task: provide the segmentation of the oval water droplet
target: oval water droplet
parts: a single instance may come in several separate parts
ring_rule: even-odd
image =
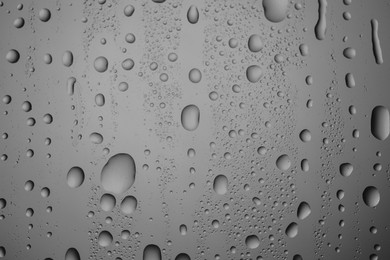
[[[199,18],[199,12],[197,7],[193,5],[192,4],[188,10],[187,15],[187,17],[188,21],[192,24],[194,24],[198,22]]]
[[[65,256],[65,260],[80,260],[80,255],[78,251],[76,250],[78,249],[73,248],[69,248],[66,253]]]
[[[194,68],[190,70],[189,75],[189,80],[194,83],[198,83],[200,82],[202,78],[202,74],[200,70],[196,68]]]
[[[224,175],[219,175],[215,177],[213,184],[213,188],[214,190],[217,194],[222,195],[226,194],[228,190],[228,178]]]
[[[366,205],[370,207],[376,207],[379,203],[380,199],[380,195],[379,191],[376,187],[372,186],[367,186],[363,192],[363,200]]]
[[[47,22],[51,17],[51,12],[46,8],[44,8],[40,10],[38,15],[40,20],[43,22]]]
[[[355,80],[353,74],[351,73],[347,73],[345,77],[346,86],[349,88],[352,88],[356,86]]]
[[[12,49],[8,51],[6,55],[6,60],[10,63],[14,63],[18,62],[19,58],[20,60],[20,55],[18,51],[14,49]]]
[[[301,131],[299,135],[300,138],[302,142],[307,142],[311,141],[311,132],[307,129],[305,129]]]
[[[297,217],[302,220],[308,217],[311,213],[311,208],[309,204],[306,202],[304,201],[300,203],[297,210]]]
[[[199,108],[195,105],[191,104],[183,108],[181,115],[181,121],[183,128],[189,131],[193,131],[197,129],[199,125],[200,119],[200,112]]]
[[[374,137],[378,139],[379,140],[386,140],[390,133],[390,116],[389,111],[386,107],[382,106],[377,106],[372,110],[371,119],[371,131]]]
[[[263,73],[261,68],[257,65],[252,65],[248,67],[246,71],[246,76],[248,80],[252,83],[255,83],[259,81]]]
[[[189,255],[184,253],[181,253],[175,257],[175,260],[191,260],[190,256]]]
[[[100,56],[96,58],[94,62],[94,67],[96,71],[101,73],[106,71],[108,67],[108,61],[105,57],[101,56]]]
[[[83,183],[85,178],[84,170],[83,172],[82,168],[75,166],[76,167],[72,167],[68,172],[67,177],[67,183],[69,187],[74,188],[80,187]]]
[[[143,254],[143,260],[160,260],[162,259],[161,252],[160,248],[156,245],[152,244],[148,244],[144,249]]]
[[[276,161],[276,165],[279,170],[284,171],[288,170],[291,166],[291,162],[289,156],[285,154],[284,154],[280,156],[279,156]]]
[[[339,168],[339,171],[342,176],[347,177],[351,175],[353,171],[353,167],[352,164],[348,163],[342,163]]]
[[[103,188],[107,191],[118,194],[122,193],[126,191],[134,184],[136,173],[136,166],[133,158],[128,154],[123,153],[119,153],[111,157],[102,169],[101,176],[101,183]]]
[[[116,200],[114,196],[110,194],[106,193],[107,194],[103,194],[100,200],[100,206],[102,210],[108,212],[114,209],[114,208],[116,204]]]
[[[120,207],[121,211],[125,214],[131,214],[136,211],[137,205],[137,199],[133,196],[126,196],[122,201]]]
[[[264,14],[267,20],[271,22],[276,23],[280,22],[284,20],[287,14],[289,0],[263,0],[263,4]]]
[[[293,238],[297,236],[298,234],[298,224],[295,222],[291,222],[293,223],[290,223],[287,227],[285,232],[288,237]]]
[[[91,142],[95,144],[101,144],[103,141],[103,136],[100,134],[96,132],[92,132],[94,133],[91,133],[89,137]]]
[[[65,51],[63,55],[62,62],[64,66],[69,67],[73,64],[73,55],[71,51],[67,50],[68,51]]]
[[[183,224],[181,226],[180,224],[179,230],[181,235],[183,235],[183,236],[187,234],[187,226]]]

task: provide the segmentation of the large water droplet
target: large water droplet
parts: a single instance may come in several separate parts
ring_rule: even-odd
[[[200,119],[200,112],[199,108],[195,105],[191,104],[183,108],[181,115],[181,121],[183,128],[189,131],[193,131],[197,129],[199,125]]]
[[[379,191],[376,187],[372,186],[367,186],[363,192],[363,200],[366,205],[370,207],[376,207],[378,204],[380,200],[380,195]]]
[[[389,111],[386,107],[382,106],[377,106],[372,110],[371,121],[371,131],[374,137],[375,137],[380,140],[384,140],[389,136],[390,130],[390,116]]]
[[[101,144],[103,141],[103,136],[101,134],[94,132],[92,133],[91,133],[89,137],[91,142],[95,144]]]
[[[12,49],[8,51],[6,55],[6,60],[11,63],[15,63],[19,60],[20,56],[19,52],[17,50],[13,49]]]
[[[245,242],[246,246],[250,249],[254,249],[257,248],[260,244],[259,238],[255,235],[250,235],[246,237]]]
[[[118,194],[122,193],[129,189],[133,184],[135,180],[136,172],[136,166],[133,158],[129,154],[121,153],[112,156],[104,166],[101,173],[101,179],[102,187],[107,191]]]
[[[214,190],[217,194],[222,195],[226,194],[228,190],[228,178],[224,175],[219,175],[214,178],[213,188]]]
[[[271,22],[277,23],[283,21],[285,18],[287,14],[289,0],[263,0],[263,5],[265,17]]]
[[[255,83],[259,81],[263,73],[261,68],[257,65],[252,65],[248,67],[246,71],[246,76],[248,80],[252,83]]]
[[[74,248],[69,248],[66,253],[65,256],[65,260],[80,260],[80,255],[78,251]]]
[[[62,60],[64,66],[68,67],[72,65],[73,63],[73,55],[71,51],[68,50],[64,52]]]
[[[352,164],[348,163],[342,163],[339,168],[339,171],[342,176],[347,177],[351,175],[353,171],[353,167]]]
[[[160,248],[156,245],[152,244],[150,244],[146,246],[143,252],[143,260],[160,260],[162,259],[161,252]]]
[[[110,232],[106,231],[102,231],[99,235],[98,238],[98,244],[103,247],[107,247],[111,245],[113,240],[113,237]]]
[[[51,12],[46,8],[44,8],[40,10],[38,15],[40,20],[43,22],[47,22],[51,17]]]
[[[263,42],[261,36],[257,34],[254,34],[250,36],[248,42],[248,47],[250,51],[255,52],[259,52],[263,47]]]
[[[306,202],[304,202],[304,201],[300,203],[297,210],[297,217],[302,220],[308,217],[311,213],[311,209],[310,205]]]
[[[297,236],[298,234],[298,224],[295,222],[291,222],[293,223],[290,223],[287,227],[285,232],[288,237],[293,238]]]
[[[103,194],[100,200],[100,206],[102,210],[108,212],[114,209],[116,202],[116,200],[114,196],[110,194]]]
[[[79,167],[75,166],[76,167],[72,167],[68,172],[67,177],[67,183],[69,187],[74,188],[81,186],[84,181],[85,177],[84,171]]]
[[[175,260],[191,260],[190,256],[189,255],[184,253],[181,253],[175,257]]]
[[[194,68],[190,70],[189,75],[189,80],[194,83],[198,83],[200,82],[202,78],[202,74],[200,70],[196,68]]]
[[[187,17],[188,21],[192,24],[194,24],[198,22],[199,18],[199,12],[196,6],[192,5],[191,5],[189,9],[188,8]]]
[[[125,214],[131,214],[136,210],[137,206],[137,199],[133,196],[126,196],[122,201],[120,207],[121,211]]]
[[[96,58],[94,62],[94,66],[95,70],[101,73],[106,71],[108,67],[108,61],[105,57],[101,56],[100,56]]]
[[[291,164],[291,162],[289,156],[285,154],[279,156],[276,161],[276,165],[279,170],[284,171],[288,170],[290,168]]]

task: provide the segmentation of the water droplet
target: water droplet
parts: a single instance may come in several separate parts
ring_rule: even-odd
[[[136,39],[134,34],[132,33],[128,33],[127,35],[126,33],[125,40],[127,43],[134,43]]]
[[[289,0],[263,0],[263,6],[265,17],[271,22],[276,23],[280,22],[284,20],[287,14]]]
[[[15,63],[19,61],[20,55],[18,51],[14,49],[12,49],[8,51],[6,55],[6,60],[11,63]]]
[[[293,238],[297,236],[298,234],[298,224],[295,222],[291,222],[293,223],[290,223],[287,227],[285,232],[288,237]]]
[[[132,16],[135,10],[134,6],[130,4],[128,6],[127,4],[124,8],[124,15],[128,17]]]
[[[67,178],[67,183],[69,187],[73,188],[77,188],[79,187],[83,184],[85,177],[84,171],[80,167],[76,166],[74,167],[73,167],[68,171]]]
[[[32,191],[35,185],[33,181],[30,180],[26,182],[24,186],[24,189],[27,191]]]
[[[189,255],[184,253],[181,253],[175,257],[175,260],[191,260],[190,256]]]
[[[259,238],[255,235],[250,235],[246,237],[245,242],[246,246],[250,249],[256,249],[260,244]]]
[[[67,50],[68,51],[65,51],[63,55],[62,62],[64,66],[69,67],[73,64],[73,55],[71,51]]]
[[[380,42],[378,34],[378,30],[379,24],[377,20],[376,19],[372,19],[371,21],[372,35],[372,39],[373,51],[376,63],[378,64],[382,64],[383,62],[382,50],[380,44]]]
[[[156,245],[152,244],[148,244],[144,249],[143,254],[143,260],[160,260],[162,259],[161,252],[160,248]],[[156,0],[152,0],[154,1]]]
[[[7,203],[5,199],[3,198],[1,198],[0,201],[0,209],[4,209],[6,207]]]
[[[120,207],[121,211],[125,214],[131,214],[136,211],[137,205],[137,199],[133,196],[126,196],[122,201],[120,205]]]
[[[94,62],[94,67],[96,71],[101,73],[106,71],[108,67],[108,61],[105,57],[101,56],[100,56],[96,58]]]
[[[380,195],[379,191],[376,187],[372,186],[367,186],[363,192],[363,200],[366,205],[370,207],[376,207],[379,203],[380,199]]]
[[[94,133],[91,133],[89,137],[91,142],[95,144],[101,144],[103,141],[103,136],[100,134],[96,132],[92,132]]]
[[[128,90],[129,86],[127,82],[123,82],[119,83],[118,87],[119,91],[124,92]]]
[[[110,194],[106,193],[107,194],[103,194],[100,200],[100,206],[102,210],[108,212],[114,209],[114,208],[116,204],[116,200],[114,196]]]
[[[0,246],[0,256],[1,258],[6,256],[6,251],[4,247],[2,246]]]
[[[51,12],[46,8],[44,8],[40,10],[39,13],[39,19],[43,22],[47,22],[51,17]]]
[[[199,18],[199,12],[196,6],[192,5],[191,5],[189,9],[188,8],[187,17],[188,21],[192,24],[196,24],[198,22]]]
[[[255,52],[259,52],[263,47],[263,42],[261,36],[257,34],[254,34],[250,36],[248,42],[248,47],[250,51]]]
[[[285,154],[279,156],[276,161],[276,165],[279,170],[284,171],[288,170],[290,168],[291,164],[291,162],[289,156]]]
[[[315,35],[318,40],[324,40],[325,38],[326,31],[327,27],[326,20],[327,2],[327,0],[318,0],[319,7],[318,10],[318,19],[317,23],[315,27]]]
[[[103,188],[107,191],[118,194],[122,193],[126,191],[134,184],[136,173],[136,166],[133,158],[128,154],[123,153],[119,153],[111,157],[108,161],[104,166],[101,173],[101,181]]]
[[[257,65],[252,65],[248,67],[246,71],[246,76],[248,80],[252,83],[255,83],[259,81],[263,73],[261,68]]]
[[[307,142],[311,141],[311,132],[307,129],[305,129],[301,131],[299,135],[300,138],[302,142]]]
[[[346,86],[349,88],[352,88],[356,86],[355,80],[353,74],[351,73],[347,73],[345,77]]]
[[[66,253],[65,256],[65,260],[79,260],[81,259],[80,256],[79,252],[74,248],[69,248]]]
[[[200,82],[202,78],[202,74],[199,69],[195,68],[194,68],[190,70],[189,75],[189,80],[194,83],[198,83]]]
[[[200,112],[199,108],[195,105],[191,104],[183,108],[181,115],[181,121],[183,128],[189,131],[193,131],[197,129],[199,125],[200,119]]]
[[[125,59],[122,63],[122,68],[125,70],[131,70],[134,66],[135,65],[133,60],[130,58]]]
[[[300,203],[297,210],[297,217],[302,220],[308,217],[311,213],[311,208],[309,204],[306,202],[304,201]]]
[[[353,59],[356,55],[356,50],[354,48],[348,47],[349,48],[345,48],[343,52],[343,54],[346,58],[351,59]]]
[[[99,235],[98,238],[98,244],[103,247],[107,247],[111,245],[113,240],[113,237],[110,232],[106,231],[102,231]]]
[[[103,94],[100,93],[96,95],[95,98],[95,102],[97,106],[103,106],[105,103],[105,98]]]
[[[24,19],[21,17],[19,17],[15,19],[13,25],[16,27],[14,28],[18,28],[18,29],[23,27],[25,23]]]
[[[371,131],[374,137],[378,139],[379,140],[384,140],[389,136],[390,132],[390,115],[389,111],[386,107],[382,106],[377,106],[372,110],[371,119]]]
[[[213,188],[214,190],[217,194],[222,195],[226,194],[228,190],[228,178],[224,175],[219,175],[215,177],[213,184]]]
[[[339,168],[339,171],[342,176],[347,177],[351,175],[353,171],[353,167],[352,164],[348,163],[342,163]]]
[[[187,234],[187,226],[183,224],[181,226],[180,224],[179,230],[181,235],[183,235],[183,236]]]

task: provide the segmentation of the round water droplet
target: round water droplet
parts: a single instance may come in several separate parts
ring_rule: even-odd
[[[187,17],[188,21],[192,24],[196,24],[198,22],[199,18],[199,12],[196,6],[192,5],[191,5],[189,9],[188,8]]]
[[[307,142],[311,141],[311,132],[307,129],[305,129],[301,131],[299,135],[300,138],[302,142]]]
[[[246,76],[248,80],[252,83],[255,83],[259,81],[263,73],[261,68],[257,65],[252,65],[248,67],[246,71]]]
[[[348,163],[342,163],[339,168],[339,171],[342,176],[347,177],[351,175],[353,171],[353,167],[352,164]]]
[[[14,28],[18,28],[18,29],[23,27],[25,23],[24,19],[21,17],[19,17],[15,19],[13,25],[16,27]]]
[[[114,196],[110,194],[106,193],[107,194],[103,194],[100,200],[100,206],[102,210],[108,212],[114,209],[114,208],[116,204],[116,200]]]
[[[134,34],[132,33],[128,33],[127,35],[126,33],[125,40],[127,43],[134,43],[136,39]]]
[[[181,115],[181,121],[183,128],[189,131],[193,131],[197,129],[199,125],[200,119],[200,112],[199,108],[195,105],[192,105],[192,104],[183,108]]]
[[[6,55],[6,60],[11,63],[15,63],[19,61],[20,55],[18,51],[14,49],[12,49],[8,51]]]
[[[352,88],[356,86],[355,80],[353,74],[351,73],[347,73],[345,77],[346,85],[348,88]]]
[[[213,188],[214,190],[217,194],[222,195],[226,194],[228,190],[228,178],[224,175],[219,175],[215,177],[213,184]]]
[[[124,8],[124,15],[128,17],[132,16],[135,10],[134,6],[130,4],[128,6],[127,4]]]
[[[32,191],[35,185],[33,181],[30,180],[26,182],[24,186],[24,189],[27,191]]]
[[[67,177],[67,183],[69,187],[74,188],[80,187],[83,183],[85,178],[84,170],[83,172],[82,168],[75,166],[76,167],[72,167],[68,172]]]
[[[297,210],[297,217],[302,220],[308,217],[311,213],[311,208],[309,204],[306,202],[304,201],[300,203]]]
[[[254,34],[250,36],[248,42],[248,47],[250,51],[255,52],[259,52],[263,47],[263,42],[261,36],[257,34]]]
[[[113,240],[113,237],[110,232],[106,231],[102,231],[99,235],[98,238],[98,244],[103,247],[107,247],[111,245]]]
[[[371,131],[374,137],[378,139],[379,140],[386,140],[390,133],[390,115],[389,111],[386,107],[382,106],[377,106],[372,110],[371,119]]]
[[[256,249],[260,244],[259,238],[255,235],[250,235],[246,237],[245,242],[246,246],[250,249]]]
[[[134,184],[136,173],[136,166],[133,158],[129,154],[122,153],[112,156],[104,166],[101,173],[101,179],[102,187],[107,191],[118,194],[122,193],[126,191]]]
[[[293,238],[297,236],[298,234],[298,224],[295,222],[291,222],[293,223],[290,223],[287,227],[285,232],[288,237]]]
[[[134,66],[135,65],[133,60],[130,58],[125,59],[122,63],[122,68],[125,70],[131,70]]]
[[[47,22],[51,17],[51,12],[46,8],[44,8],[40,10],[39,13],[39,19],[43,22]]]
[[[65,256],[65,260],[80,260],[80,255],[78,251],[74,248],[69,248],[66,253]]]
[[[136,211],[137,205],[137,201],[135,197],[133,196],[126,196],[122,201],[120,207],[121,211],[125,214],[131,214]]]
[[[94,66],[95,70],[101,73],[106,71],[108,67],[108,61],[105,57],[101,56],[100,56],[96,58],[94,62]]]
[[[194,83],[199,83],[201,81],[202,77],[202,75],[199,69],[195,68],[194,68],[190,70],[189,75],[189,80]]]
[[[379,191],[376,187],[372,186],[367,186],[363,192],[363,200],[366,205],[370,207],[376,207],[379,203],[380,199],[380,195]]]
[[[349,47],[345,49],[344,48],[343,54],[346,58],[351,59],[353,59],[356,55],[356,50],[353,48]]]
[[[276,23],[280,22],[284,20],[287,14],[288,7],[289,1],[287,0],[263,0],[263,4],[264,14],[267,20],[271,22]]]
[[[161,252],[160,248],[156,245],[152,244],[148,244],[144,249],[143,254],[143,260],[160,260],[162,259]]]
[[[279,170],[284,171],[288,170],[291,166],[291,162],[289,156],[285,154],[279,156],[277,160],[276,161],[276,165]]]
[[[73,55],[71,51],[67,50],[68,51],[65,51],[63,55],[62,62],[64,66],[69,67],[73,64]]]

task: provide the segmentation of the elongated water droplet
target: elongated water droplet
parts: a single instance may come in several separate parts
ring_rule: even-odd
[[[317,39],[320,40],[324,40],[325,38],[327,26],[326,19],[327,1],[328,0],[318,0],[318,6],[319,4],[318,13],[318,20],[316,25],[315,26],[315,34]]]
[[[68,95],[72,96],[74,94],[76,79],[75,77],[70,77],[69,79],[68,77],[67,84],[67,89]]]
[[[377,64],[382,64],[383,62],[383,60],[382,51],[378,34],[378,22],[376,19],[372,19],[371,21],[372,37],[373,53]]]
[[[200,112],[199,108],[195,105],[192,105],[192,104],[183,108],[181,115],[181,121],[183,128],[189,131],[193,131],[197,129],[199,125],[200,119]]]
[[[198,22],[199,18],[199,13],[198,9],[195,5],[191,5],[189,9],[188,8],[187,17],[188,21],[192,24],[194,24]]]
[[[68,51],[65,51],[63,55],[62,62],[64,66],[69,67],[73,64],[73,55],[71,51],[67,50]]]
[[[304,201],[300,203],[297,210],[297,217],[302,220],[308,217],[311,213],[311,208],[309,204],[306,202]]]
[[[222,195],[226,194],[228,190],[228,180],[226,176],[224,175],[219,175],[214,178],[213,188],[214,190],[217,194]]]
[[[355,79],[352,73],[347,73],[345,77],[346,85],[348,88],[352,88],[356,86]]]
[[[288,237],[293,238],[297,236],[298,234],[298,224],[295,222],[291,222],[293,223],[290,223],[287,227],[285,232]]]
[[[386,107],[382,106],[377,106],[372,110],[371,121],[371,131],[374,137],[378,139],[383,141],[384,140],[389,136],[390,132],[390,115],[389,111]]]

